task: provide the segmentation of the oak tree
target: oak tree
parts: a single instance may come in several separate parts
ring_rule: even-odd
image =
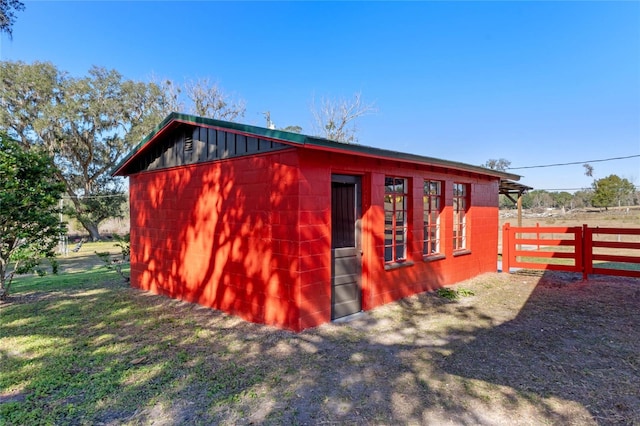
[[[498,159],[490,159],[485,162],[482,166],[483,167],[499,171],[506,171],[509,167],[511,165],[511,161],[502,158]]]
[[[628,180],[613,174],[604,178],[593,181],[593,196],[591,202],[594,207],[605,207],[605,209],[612,206],[628,203],[635,191],[634,185]]]
[[[0,0],[0,33],[2,32],[6,33],[11,40],[13,33],[13,27],[15,23],[16,17],[15,13],[19,11],[23,11],[25,8],[24,4],[18,0]]]
[[[118,71],[97,67],[91,68],[87,76],[78,78],[69,76],[50,63],[36,62],[32,64],[6,61],[0,63],[0,129],[5,131],[27,149],[42,147],[54,158],[57,177],[65,184],[65,191],[72,204],[69,214],[78,220],[94,240],[100,237],[98,226],[104,219],[121,216],[121,207],[126,200],[120,179],[110,177],[110,171],[131,149],[164,116],[161,106],[165,95],[157,85],[124,79]]]

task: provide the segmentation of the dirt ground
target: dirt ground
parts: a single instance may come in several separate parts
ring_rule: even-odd
[[[353,329],[355,341],[345,353],[333,344],[321,349],[343,361],[332,372],[331,361],[327,363],[324,394],[337,394],[342,390],[351,397],[343,402],[357,406],[365,423],[466,424],[640,424],[640,281],[602,277],[585,282],[570,274],[546,273],[529,276],[491,274],[457,285],[475,292],[474,296],[451,302],[430,294],[419,295],[378,309],[344,326]],[[331,325],[309,332],[308,336],[341,335],[338,325]],[[336,413],[325,412],[328,417],[337,420]]]
[[[187,304],[172,301],[176,317],[188,318],[194,325],[220,337],[202,342],[209,351],[205,355],[201,346],[191,348],[190,358],[201,359],[200,374],[216,376],[233,364],[238,386],[224,404],[212,404],[210,382],[194,381],[166,401],[140,410],[125,422],[133,424],[352,424],[525,425],[540,424],[577,425],[639,425],[640,417],[640,280],[597,276],[584,283],[579,276],[559,273],[489,274],[456,285],[475,294],[452,302],[427,292],[363,314],[346,323],[326,325],[297,334],[248,323]],[[219,355],[231,351],[229,359]]]
[[[55,291],[44,288],[16,295],[5,310],[33,307],[33,312],[3,331],[4,337],[22,339],[30,321],[47,321],[41,314],[64,312],[60,327],[46,331],[41,328],[28,333],[49,333],[55,347],[39,349],[52,354],[62,344],[73,352],[42,358],[35,364],[24,363],[24,368],[53,369],[68,365],[73,386],[50,389],[36,398],[26,391],[0,395],[0,402],[32,404],[36,407],[77,407],[63,418],[70,424],[141,425],[212,424],[223,425],[400,425],[640,425],[640,280],[595,276],[583,282],[581,276],[559,273],[522,272],[517,274],[486,274],[452,287],[470,295],[451,301],[432,293],[420,294],[358,315],[347,322],[327,324],[298,334],[246,322],[221,312],[132,289],[118,280]]]

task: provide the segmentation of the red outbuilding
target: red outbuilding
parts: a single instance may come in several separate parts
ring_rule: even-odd
[[[472,165],[353,144],[346,144],[300,134],[187,115],[172,113],[117,166],[113,175],[129,177],[131,220],[131,283],[138,288],[218,309],[254,322],[263,323],[298,331],[412,295],[448,285],[497,269],[498,225],[498,197],[501,181],[518,180],[519,176]]]

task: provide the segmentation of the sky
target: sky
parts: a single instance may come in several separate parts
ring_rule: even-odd
[[[511,162],[511,172],[522,175],[520,182],[538,189],[573,191],[591,186],[593,180],[616,174],[640,187],[640,2],[471,1],[397,2],[261,2],[79,1],[23,1],[27,10],[18,13],[12,39],[0,36],[0,59],[25,62],[48,61],[74,76],[83,77],[93,65],[115,69],[128,79],[148,81],[152,78],[169,78],[179,83],[206,77],[218,83],[224,92],[247,103],[243,123],[265,126],[264,112],[269,111],[276,126],[299,125],[307,135],[313,133],[312,103],[321,99],[350,99],[358,91],[366,103],[374,103],[378,111],[357,120],[359,144],[478,165],[501,157]],[[582,165],[518,169],[522,167],[601,160],[633,156],[622,160],[592,162],[593,177],[586,176]]]

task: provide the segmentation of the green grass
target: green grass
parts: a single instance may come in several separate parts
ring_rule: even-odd
[[[640,263],[630,263],[614,262],[598,261],[594,261],[594,267],[600,268],[615,269],[619,270],[636,271],[640,271]]]
[[[559,265],[571,266],[575,265],[575,261],[573,259],[557,258],[548,258],[534,257],[522,256],[517,260],[520,262]],[[602,261],[594,261],[593,265],[595,267],[611,269],[633,271],[640,271],[640,264],[638,263],[610,262]]]
[[[436,292],[437,296],[450,300],[456,300],[462,297],[468,297],[476,294],[471,290],[463,288],[455,289],[447,287],[442,287],[444,288],[439,288]]]
[[[119,279],[114,271],[108,271],[102,267],[97,268],[82,272],[69,273],[56,275],[50,274],[41,277],[33,275],[15,278],[12,287],[12,294],[19,295],[36,291],[46,291],[49,289],[53,291],[59,291],[67,289],[76,289],[81,288],[85,289],[95,287],[101,287],[106,281]]]
[[[175,309],[197,309],[195,305],[182,304],[170,299],[151,296],[128,287],[114,271],[99,268],[84,272],[36,277],[20,277],[14,282],[11,302],[2,306],[0,350],[0,424],[12,425],[85,424],[107,423],[111,420],[131,416],[140,407],[151,407],[171,401],[173,393],[185,395],[185,388],[194,388],[194,400],[204,395],[208,407],[224,407],[226,403],[256,396],[254,388],[267,379],[260,368],[245,376],[246,366],[233,362],[236,355],[222,345],[217,354],[212,349],[226,338],[196,321],[194,316],[178,314]],[[221,368],[219,360],[231,360]]]
[[[142,315],[145,310],[134,304],[121,290],[123,286],[115,272],[97,269],[88,272],[39,277],[23,277],[16,280],[13,289],[13,299],[19,299],[3,309],[0,324],[2,328],[0,391],[14,397],[0,406],[0,418],[8,424],[60,424],[75,419],[93,415],[110,399],[109,395],[117,389],[129,366],[125,361],[134,348],[130,343],[117,341],[109,330],[130,315]]]

